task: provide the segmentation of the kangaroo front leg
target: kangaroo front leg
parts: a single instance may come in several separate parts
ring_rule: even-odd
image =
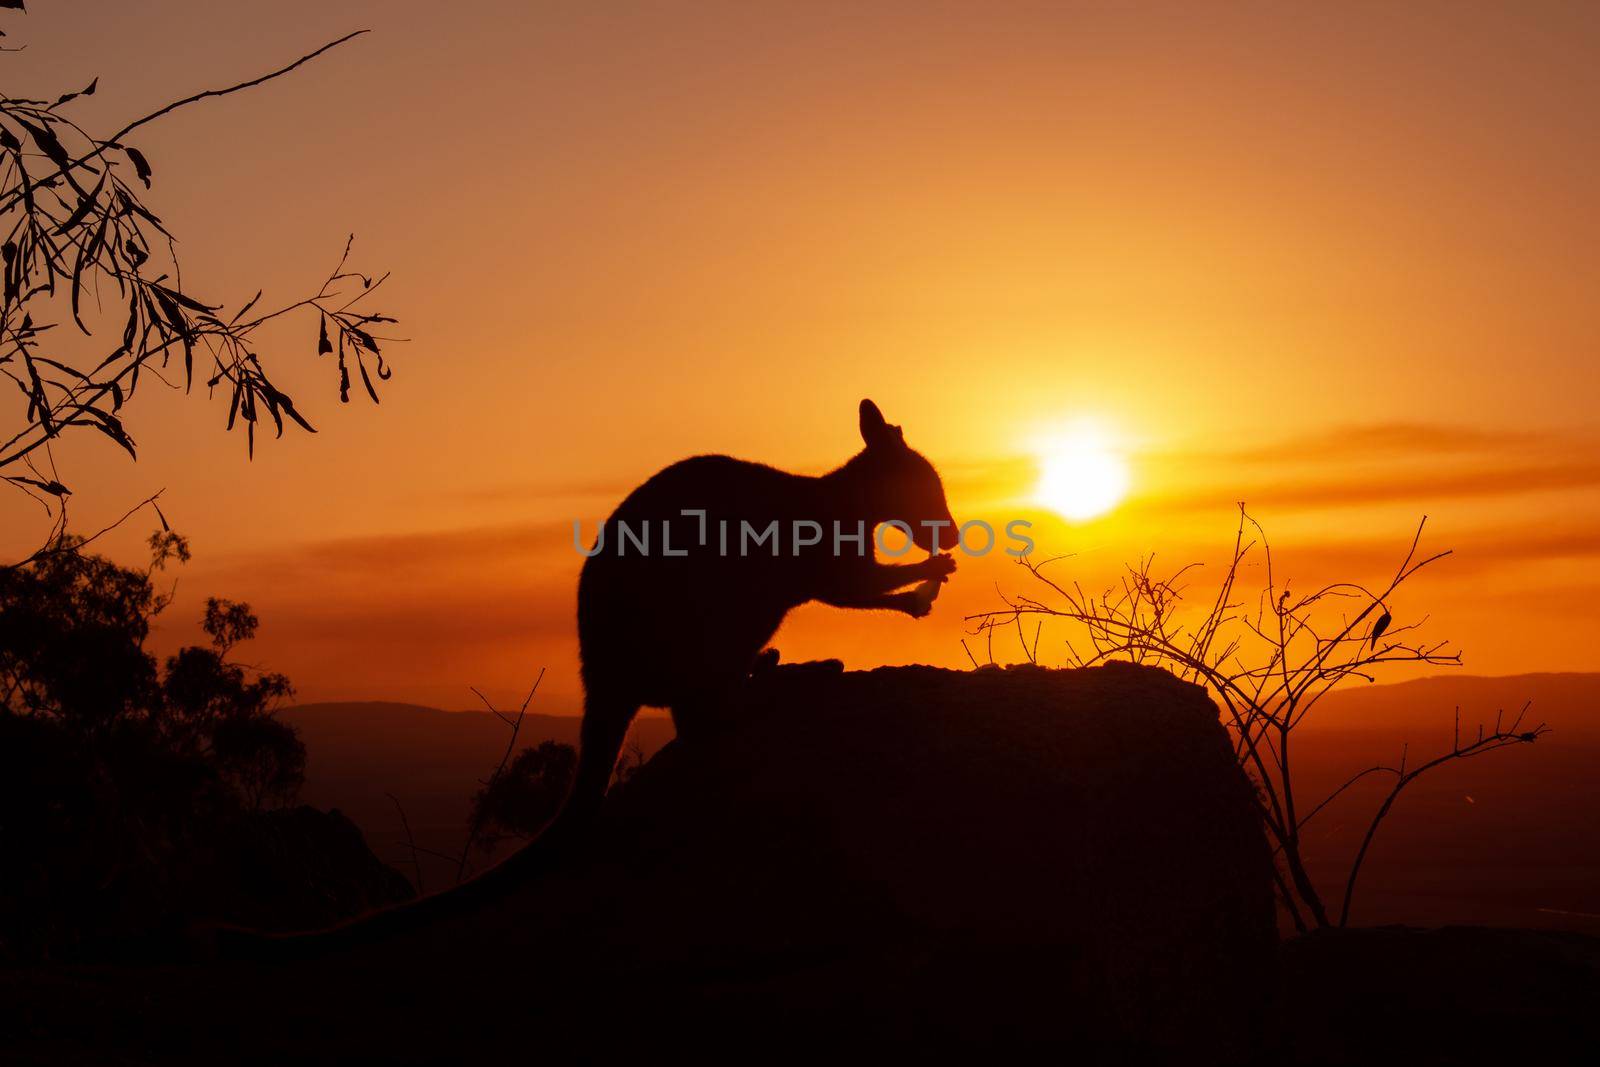
[[[942,580],[956,569],[955,560],[946,553],[911,564],[881,564],[874,562],[868,570],[862,574],[853,576],[848,593],[870,596],[885,594],[912,584],[932,580]]]
[[[937,556],[914,564],[898,565],[875,564],[866,571],[852,576],[852,580],[817,598],[833,606],[856,609],[876,609],[897,610],[917,618],[927,615],[945,577],[956,569],[954,561],[950,556]],[[916,589],[900,592],[893,591],[917,582]]]
[[[924,618],[930,611],[940,585],[940,580],[928,579],[913,590],[864,596],[822,598],[824,603],[841,608],[868,610],[892,610],[902,612],[914,618]]]

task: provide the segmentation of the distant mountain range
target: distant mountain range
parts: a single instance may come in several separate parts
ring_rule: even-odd
[[[1438,767],[1408,788],[1382,825],[1362,873],[1352,921],[1555,926],[1600,934],[1600,775],[1600,673],[1551,673],[1499,677],[1437,676],[1399,684],[1350,688],[1330,695],[1298,739],[1302,796],[1319,798],[1355,772],[1378,763],[1395,764],[1404,750],[1409,766],[1450,750],[1458,706],[1462,739],[1470,742],[1480,723],[1490,730],[1502,710],[1507,724],[1526,703],[1524,730],[1546,723],[1552,731],[1532,745],[1514,747]],[[1339,886],[1373,810],[1390,785],[1386,776],[1373,775],[1306,827],[1308,860],[1329,892]]]
[[[1543,721],[1559,732],[1600,733],[1600,673],[1537,673],[1508,676],[1441,675],[1396,684],[1353,686],[1330,693],[1316,719],[1316,728],[1439,732],[1448,740],[1455,706],[1461,708],[1463,729],[1482,720],[1492,724],[1498,709],[1512,716],[1525,704],[1529,704],[1528,723]]]
[[[1457,706],[1464,736],[1531,701],[1524,726],[1547,723],[1553,732],[1538,742],[1446,765],[1410,786],[1385,822],[1363,870],[1352,920],[1362,924],[1476,922],[1600,931],[1600,778],[1600,672],[1491,677],[1444,675],[1399,684],[1352,687],[1329,695],[1299,735],[1295,753],[1300,811],[1306,811],[1331,789],[1365,766],[1398,761],[1404,745],[1411,763],[1449,749]],[[505,753],[511,730],[489,713],[377,702],[300,705],[280,714],[299,729],[310,753],[304,801],[341,810],[363,828],[375,853],[411,876],[415,871],[400,813],[403,808],[415,844],[430,852],[456,855],[464,839],[470,799]],[[1342,893],[1344,871],[1388,782],[1375,774],[1327,809],[1305,829],[1308,862],[1328,898]],[[518,737],[518,748],[551,739],[576,744],[578,718],[528,714]],[[633,737],[648,757],[673,737],[670,719],[650,714],[638,720]],[[437,856],[418,854],[426,890],[451,885],[456,865]]]
[[[280,712],[280,718],[296,727],[308,749],[307,782],[300,799],[321,808],[338,808],[362,827],[374,852],[414,879],[415,870],[404,826],[408,822],[414,843],[431,852],[458,856],[465,837],[471,799],[505,756],[512,730],[488,711],[449,711],[405,703],[357,702],[297,705]],[[575,717],[527,714],[517,736],[517,749],[552,740],[577,745],[579,719]],[[672,724],[665,716],[640,716],[630,737],[650,756],[673,737]],[[419,854],[425,888],[431,891],[453,883],[457,865],[435,855]],[[481,867],[484,857],[474,855],[473,862]]]

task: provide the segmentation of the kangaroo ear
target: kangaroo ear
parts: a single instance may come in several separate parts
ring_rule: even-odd
[[[897,428],[889,426],[874,402],[869,399],[864,399],[860,402],[859,413],[860,431],[863,441],[867,447],[881,446],[889,444],[898,439]]]

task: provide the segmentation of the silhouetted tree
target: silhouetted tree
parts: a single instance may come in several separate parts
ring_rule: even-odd
[[[235,644],[253,638],[259,622],[247,605],[209,597],[203,627],[211,639],[211,647],[188,646],[167,660],[163,682],[164,711],[177,737],[205,739],[206,747],[202,751],[251,809],[258,809],[266,802],[288,803],[304,780],[305,750],[293,728],[271,717],[274,705],[292,691],[287,677],[274,673],[252,673],[225,658]]]
[[[188,547],[180,536],[164,532],[152,536],[152,565],[146,570],[126,568],[91,553],[75,551],[72,541],[22,567],[0,571],[0,713],[38,717],[92,746],[119,731],[138,730],[179,757],[195,757],[215,768],[226,786],[251,808],[292,799],[303,778],[304,750],[292,728],[271,718],[274,706],[292,690],[282,674],[254,671],[226,659],[231,647],[254,636],[259,622],[246,604],[208,598],[204,623],[212,647],[183,647],[160,667],[144,646],[153,618],[168,606],[170,598],[157,592],[152,576],[171,559],[188,559]]]
[[[165,530],[151,537],[152,563],[145,569],[127,568],[85,551],[71,538],[25,565],[0,570],[0,856],[0,952],[23,938],[38,946],[67,936],[76,922],[114,930],[162,909],[167,885],[183,878],[184,860],[199,839],[238,816],[290,802],[304,779],[305,750],[293,728],[272,717],[275,705],[292,691],[284,675],[247,668],[228,659],[232,646],[255,635],[257,621],[246,605],[213,598],[207,602],[205,625],[211,647],[184,647],[161,663],[145,648],[152,621],[171,601],[154,583],[156,572],[190,555],[184,539]]]
[[[467,839],[458,862],[457,881],[465,876],[474,846],[489,854],[508,838],[534,839],[555,816],[566,801],[576,773],[578,752],[572,746],[551,740],[517,752],[516,745],[526,713],[544,675],[542,669],[515,717],[498,709],[480,690],[472,689],[489,711],[510,728],[507,747],[497,767],[473,798],[469,816]],[[626,743],[613,769],[613,784],[621,784],[635,775],[646,764],[645,752],[636,739]],[[413,858],[418,849],[412,842]]]
[[[311,294],[268,308],[259,291],[230,312],[181,278],[172,232],[144,200],[157,169],[128,138],[144,126],[188,105],[263,84],[367,31],[356,31],[263,76],[176,100],[105,135],[92,133],[72,117],[73,102],[98,92],[98,78],[73,91],[39,98],[0,95],[0,371],[27,402],[20,427],[0,429],[0,479],[38,500],[53,518],[52,543],[65,531],[69,490],[49,446],[68,433],[93,432],[134,456],[137,448],[124,423],[123,410],[150,380],[189,392],[197,381],[228,399],[227,428],[242,424],[252,454],[258,423],[269,420],[280,437],[287,421],[312,432],[312,425],[273,377],[258,348],[263,327],[294,313],[309,318],[307,343],[336,362],[340,400],[348,402],[353,372],[374,403],[379,399],[374,381],[390,377],[380,330],[395,320],[360,306],[385,280],[349,268],[350,241],[326,280]]]
[[[1149,558],[1129,567],[1120,583],[1096,595],[1076,584],[1063,584],[1043,572],[1053,561],[1018,560],[1044,593],[1003,596],[1004,609],[967,616],[992,643],[994,633],[1014,630],[1025,657],[1035,663],[1044,619],[1076,624],[1084,648],[1066,640],[1067,666],[1087,666],[1115,658],[1161,666],[1210,690],[1235,738],[1235,757],[1256,784],[1257,809],[1283,869],[1275,871],[1279,898],[1298,929],[1347,924],[1359,871],[1374,835],[1401,792],[1422,773],[1452,761],[1535,740],[1548,730],[1543,724],[1523,728],[1524,710],[1463,738],[1458,717],[1452,749],[1418,764],[1401,759],[1361,770],[1330,795],[1309,806],[1295,792],[1292,736],[1330,690],[1350,680],[1374,681],[1376,672],[1396,664],[1459,665],[1461,656],[1446,643],[1418,640],[1420,621],[1396,625],[1390,609],[1402,584],[1450,552],[1418,558],[1422,524],[1395,574],[1377,587],[1341,581],[1297,595],[1277,569],[1264,530],[1242,507],[1233,552],[1210,605],[1186,617],[1183,609],[1190,564],[1165,577],[1154,574]],[[1370,775],[1390,775],[1393,785],[1372,818],[1346,880],[1336,920],[1307,871],[1301,849],[1303,828],[1347,788]],[[1241,567],[1259,546],[1264,564],[1264,584],[1252,598],[1239,590]],[[1031,639],[1023,627],[1024,618],[1039,620]]]
[[[477,844],[485,851],[491,851],[508,837],[534,838],[559,811],[571,786],[578,755],[572,746],[554,741],[545,741],[537,746],[524,749],[474,796],[470,818],[471,824],[478,827]]]

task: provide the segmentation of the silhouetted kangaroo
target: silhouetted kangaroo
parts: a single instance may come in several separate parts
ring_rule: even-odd
[[[583,566],[578,588],[578,625],[585,699],[579,767],[567,808],[582,815],[601,801],[629,725],[641,706],[670,707],[679,736],[692,737],[708,725],[791,609],[813,600],[845,608],[892,609],[920,618],[929,612],[936,583],[956,568],[949,555],[903,564],[882,564],[873,557],[873,530],[890,519],[905,522],[917,545],[932,552],[938,536],[948,549],[956,536],[939,476],[929,461],[906,445],[900,427],[887,424],[875,403],[863,399],[858,415],[865,448],[840,468],[814,478],[722,456],[699,456],[671,465],[630,493],[602,528],[599,544]],[[647,556],[621,530],[647,529],[656,540]],[[915,583],[929,583],[919,590],[896,592]]]
[[[720,455],[692,457],[667,467],[630,493],[605,523],[582,569],[578,587],[578,625],[585,699],[577,774],[563,810],[539,838],[494,869],[497,876],[545,866],[593,816],[602,802],[628,729],[641,706],[670,707],[678,735],[690,739],[713,724],[789,611],[813,599],[844,608],[897,610],[918,618],[928,614],[938,583],[956,568],[945,554],[906,564],[882,564],[873,557],[873,530],[890,519],[905,523],[915,544],[930,552],[955,542],[955,532],[939,474],[928,460],[905,444],[901,427],[888,424],[872,400],[861,401],[858,422],[865,448],[842,466],[822,476],[804,476]]]
[[[582,569],[578,587],[578,625],[585,699],[577,772],[563,810],[539,837],[486,874],[455,889],[317,934],[277,941],[354,941],[436,914],[455,911],[555,863],[591,820],[603,800],[628,728],[641,706],[670,707],[679,736],[690,739],[712,726],[790,609],[814,600],[845,608],[890,609],[920,618],[928,613],[940,582],[956,568],[952,557],[932,554],[957,538],[938,473],[926,459],[905,444],[900,426],[889,425],[870,399],[858,408],[863,450],[839,468],[821,476],[803,476],[724,456],[697,456],[671,465],[632,491],[605,523]],[[914,543],[931,554],[919,562],[886,565],[874,559],[874,529],[891,520],[906,524]]]

